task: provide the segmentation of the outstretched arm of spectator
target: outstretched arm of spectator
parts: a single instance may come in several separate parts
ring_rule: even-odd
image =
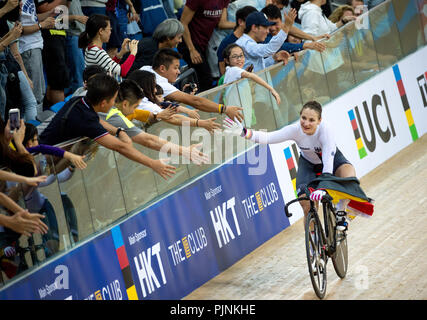
[[[0,40],[0,52],[4,50],[7,46],[15,40],[19,38],[21,36],[23,29],[23,28],[20,22],[16,22],[14,27]]]
[[[177,101],[186,105],[189,105],[201,111],[213,113],[221,113],[221,105],[218,104],[212,101],[202,97],[188,94],[179,90],[172,93],[165,97],[169,100],[173,101]],[[228,116],[233,119],[236,117],[241,121],[243,120],[243,116],[241,112],[243,108],[235,106],[226,106],[225,110],[222,111]]]
[[[131,145],[123,142],[119,140],[108,134],[96,140],[96,142],[107,148],[118,152],[129,159],[139,163],[152,169],[161,176],[165,179],[172,176],[175,172],[176,168],[170,165],[168,165],[166,159],[161,159],[155,160],[146,156],[137,150]]]
[[[49,228],[40,220],[44,218],[44,215],[30,213],[17,205],[14,201],[4,194],[0,192],[0,202],[3,206],[7,207],[11,205],[15,208],[14,212],[16,212],[11,216],[0,214],[0,225],[4,226],[16,232],[30,237],[32,233],[37,232],[41,234],[46,234]]]
[[[100,124],[113,136],[115,136],[118,129],[118,128],[105,121],[101,119],[100,120]],[[128,144],[132,144],[132,141],[128,135],[122,130],[119,134],[118,138],[123,142]]]
[[[183,24],[184,28],[184,32],[183,37],[184,41],[188,48],[190,53],[191,61],[194,64],[199,64],[203,62],[199,52],[195,48],[191,38],[191,36],[188,25],[194,17],[195,11],[191,10],[188,6],[184,6],[184,8],[181,17],[181,23]]]

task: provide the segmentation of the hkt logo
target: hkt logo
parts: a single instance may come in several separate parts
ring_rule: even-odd
[[[407,97],[406,93],[401,76],[399,68],[397,64],[393,66],[393,70],[397,85],[401,98],[403,106],[403,107],[413,141],[415,141],[418,139],[418,135],[413,118],[412,114]]]
[[[299,159],[299,154],[297,150],[296,145],[294,142],[290,147],[288,147],[283,150],[287,164],[291,179],[295,196],[298,197],[296,188],[296,184],[297,168],[296,163],[298,163]]]
[[[237,235],[238,236],[242,235],[241,234],[240,228],[235,209],[235,197],[233,197],[228,200],[222,203],[222,205],[217,206],[214,210],[210,210],[210,214],[213,225],[218,243],[220,249],[223,245],[226,245],[232,240],[236,238],[236,236],[231,227],[228,219],[227,218],[227,213],[231,213],[233,220],[234,228]]]
[[[361,117],[358,106],[348,112],[348,113],[353,130],[360,159],[361,159],[367,156],[365,145],[369,152],[374,152],[376,148],[376,132],[383,142],[387,143],[391,138],[396,136],[396,134],[389,109],[386,96],[384,90],[381,91],[381,96],[376,94],[372,96],[371,103],[371,110],[365,100],[363,103],[363,108],[370,133],[370,139],[369,139],[363,123]],[[384,121],[380,121],[379,116],[379,107],[384,107],[387,117],[388,124],[385,129],[381,128],[384,126]]]

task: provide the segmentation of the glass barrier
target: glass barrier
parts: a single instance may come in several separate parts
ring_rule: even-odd
[[[170,158],[170,164],[176,167],[176,174],[166,180],[149,168],[130,160],[87,139],[60,145],[66,150],[86,156],[87,168],[83,170],[73,168],[67,160],[48,156],[38,156],[34,158],[40,173],[48,176],[48,181],[35,188],[16,183],[0,181],[0,191],[14,199],[18,205],[32,212],[40,212],[47,217],[43,220],[49,227],[49,233],[43,236],[35,234],[30,237],[22,236],[0,226],[0,286],[25,276],[27,272],[71,248],[77,243],[88,239],[112,224],[134,212],[140,211],[179,188],[255,146],[253,142],[219,132],[212,133],[201,127],[175,126],[162,121],[147,128],[146,132],[185,147],[201,143],[201,151],[209,156],[210,163],[198,165],[181,156],[168,154],[168,150],[154,150],[138,144],[133,144],[137,150],[154,159]],[[327,49],[322,53],[310,50],[298,52],[286,65],[280,63],[257,73],[262,79],[273,87],[280,94],[280,101],[276,100],[268,89],[248,79],[244,79],[203,92],[199,95],[219,104],[239,106],[243,108],[245,126],[259,130],[275,130],[297,120],[302,105],[309,100],[317,100],[323,105],[397,62],[405,56],[426,44],[419,8],[420,0],[388,0],[363,15],[361,20],[347,24],[338,30],[325,42]],[[199,112],[201,119],[216,118],[215,122],[222,126],[225,115]],[[6,258],[4,249],[11,245],[15,246],[16,254]],[[6,209],[0,206],[0,214],[8,214]]]

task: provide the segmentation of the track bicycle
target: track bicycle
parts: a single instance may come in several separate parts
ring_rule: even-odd
[[[322,300],[325,296],[327,284],[327,262],[330,257],[337,275],[342,279],[346,276],[348,265],[348,253],[346,231],[340,231],[336,229],[336,209],[332,202],[332,197],[328,194],[324,195],[321,200],[323,211],[323,226],[314,202],[310,199],[307,191],[305,195],[300,197],[285,204],[285,213],[288,218],[293,215],[287,209],[292,204],[304,200],[310,201],[310,208],[305,220],[305,242],[308,268],[313,288],[317,296]]]

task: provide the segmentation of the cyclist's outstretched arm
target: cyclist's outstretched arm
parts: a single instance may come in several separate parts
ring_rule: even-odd
[[[278,130],[270,132],[262,131],[257,131],[243,127],[243,125],[238,121],[236,119],[233,121],[228,118],[225,118],[223,124],[225,129],[224,132],[228,134],[239,135],[249,140],[262,144],[271,144],[278,143],[289,140],[295,140],[295,139],[299,124],[298,123],[289,125],[282,128]]]

